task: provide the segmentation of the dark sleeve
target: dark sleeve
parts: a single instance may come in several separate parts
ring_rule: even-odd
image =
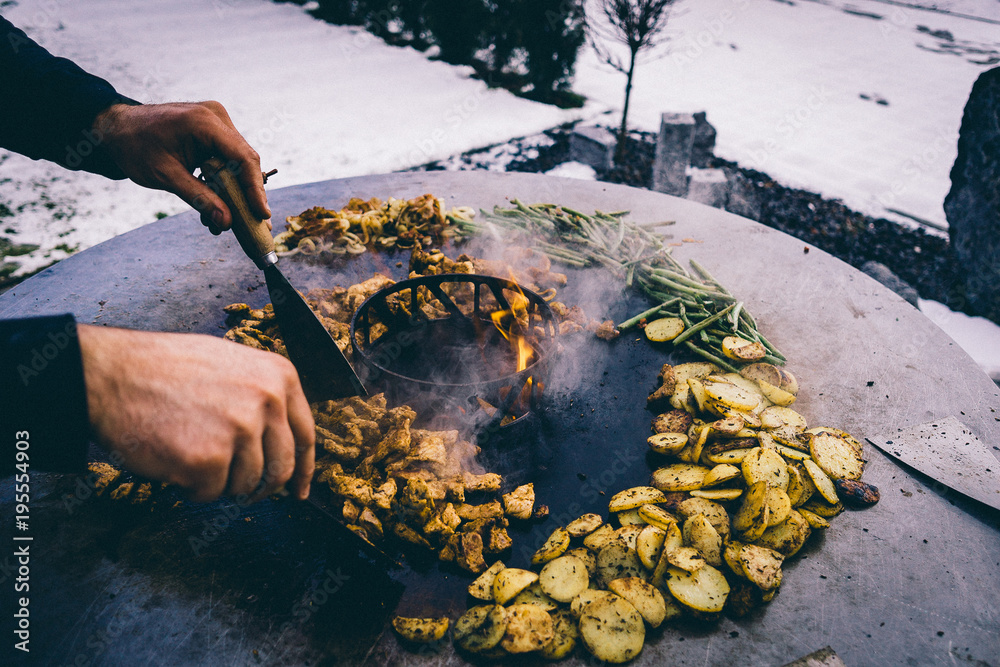
[[[20,440],[28,442],[29,462],[31,469],[58,472],[81,471],[85,468],[89,438],[89,422],[82,364],[76,326],[72,314],[13,320],[0,320],[0,435],[3,440],[0,450],[7,459],[0,468],[3,476],[14,472],[16,442]]]
[[[133,100],[119,95],[109,82],[86,72],[69,60],[53,56],[5,19],[0,16],[0,146],[35,159],[50,160],[70,169],[88,171],[119,179],[126,177],[101,148],[101,135],[92,128],[95,119],[100,112],[117,103],[139,104]]]

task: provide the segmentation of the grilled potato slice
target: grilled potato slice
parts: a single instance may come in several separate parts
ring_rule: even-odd
[[[645,635],[645,627],[642,617],[636,609],[620,596],[616,595],[609,599],[598,600],[588,605],[580,616],[579,625],[580,636],[584,645],[590,653],[600,660],[616,664],[627,662],[637,656],[642,651]]]
[[[583,541],[583,545],[588,549],[594,552],[599,552],[601,548],[616,541],[616,535],[615,530],[610,524],[604,524],[586,536]]]
[[[570,612],[573,617],[579,619],[580,617],[589,606],[597,602],[611,600],[618,596],[610,591],[588,588],[580,593],[577,597],[572,600],[570,604]]]
[[[803,514],[795,510],[791,510],[786,520],[769,528],[756,540],[755,544],[774,550],[786,557],[790,557],[799,551],[806,541],[811,533],[810,524]]]
[[[696,514],[685,520],[682,531],[684,542],[697,550],[708,564],[718,567],[722,564],[721,552],[723,541],[721,537],[714,527],[704,515]]]
[[[805,430],[806,434],[816,434],[826,432],[839,436],[851,445],[859,458],[863,458],[864,453],[862,443],[853,436],[842,430],[830,427],[816,427]]]
[[[799,432],[804,431],[807,425],[807,420],[799,413],[789,408],[776,405],[763,409],[760,415],[761,424],[761,428],[768,429],[776,429],[782,426],[789,426]]]
[[[568,532],[563,528],[556,528],[551,534],[543,545],[534,554],[531,559],[533,565],[542,565],[562,555],[568,548],[570,544],[570,537]]]
[[[594,552],[584,547],[577,547],[566,551],[565,556],[573,556],[581,560],[584,564],[587,570],[588,574],[592,579],[596,576],[597,568],[596,556]]]
[[[717,613],[722,610],[730,591],[730,587],[724,575],[716,568],[707,564],[692,573],[675,567],[668,568],[666,577],[668,590],[675,599],[687,607],[696,611],[707,613]]]
[[[796,399],[796,395],[764,380],[758,380],[758,383],[765,398],[773,404],[784,407],[792,404]]]
[[[672,566],[688,572],[694,572],[706,565],[706,561],[698,549],[692,546],[683,546],[671,550],[666,556],[667,562]]]
[[[740,498],[743,493],[743,489],[733,488],[714,488],[710,489],[697,489],[690,492],[691,496],[714,501],[730,501]]]
[[[639,515],[638,507],[620,512],[611,513],[619,527],[638,526],[645,525],[645,522]]]
[[[583,515],[566,525],[565,529],[571,538],[580,537],[584,537],[600,527],[603,523],[603,519],[599,514],[593,513],[589,513]]]
[[[498,560],[486,570],[479,575],[468,587],[468,594],[473,597],[485,601],[493,601],[493,585],[496,575],[506,567],[503,562]]]
[[[665,432],[656,434],[647,438],[647,442],[651,450],[657,453],[667,455],[674,455],[681,451],[688,443],[688,434],[682,433]]]
[[[638,515],[643,519],[646,524],[666,530],[669,525],[677,522],[677,519],[663,508],[656,505],[648,504],[638,507]]]
[[[833,504],[826,501],[821,496],[815,496],[804,504],[800,509],[805,509],[821,517],[829,519],[834,517],[843,512],[844,508],[843,504],[839,502]]]
[[[730,535],[730,516],[726,509],[718,503],[703,498],[688,498],[677,505],[677,513],[686,519],[697,514],[704,515],[724,540]]]
[[[863,472],[865,461],[845,439],[833,433],[824,432],[809,435],[809,449],[813,460],[830,478],[835,480],[839,479],[860,480]]]
[[[472,607],[456,620],[453,627],[453,640],[458,647],[469,652],[477,653],[492,649],[498,645],[506,632],[507,622],[507,611],[502,605],[481,605]]]
[[[783,561],[782,555],[770,549],[752,544],[745,544],[739,552],[739,562],[745,577],[764,591],[770,591],[780,586],[782,575],[781,565]]]
[[[555,634],[552,617],[543,608],[533,604],[514,604],[507,608],[507,625],[505,633],[501,641],[501,646],[509,653],[513,654],[530,652],[539,650],[546,646],[553,638]]]
[[[713,465],[724,464],[740,465],[745,457],[756,447],[748,447],[719,451],[711,451],[705,456]]]
[[[647,324],[644,331],[647,339],[653,342],[664,342],[671,341],[682,333],[685,328],[684,322],[680,318],[668,317],[654,320]]]
[[[750,540],[756,539],[766,530],[769,513],[767,502],[767,486],[765,482],[761,481],[755,483],[749,487],[739,510],[733,518],[732,525],[733,529],[744,535],[745,539]]]
[[[662,623],[666,616],[666,605],[662,593],[656,588],[642,579],[631,577],[616,579],[609,583],[609,589],[623,598],[635,608],[650,627],[656,628]]]
[[[788,517],[792,508],[790,500],[786,492],[779,488],[769,487],[767,491],[767,503],[769,510],[769,515],[767,523],[768,527],[775,526],[785,521]]]
[[[498,604],[505,605],[526,588],[538,580],[538,574],[532,571],[518,568],[506,568],[496,574],[493,585],[493,598]]]
[[[631,549],[619,543],[611,543],[600,550],[597,555],[598,581],[606,586],[609,582],[618,578],[631,576],[645,578],[646,573],[635,549]]]
[[[639,522],[635,524],[625,525],[615,531],[616,541],[631,549],[635,549],[638,536],[647,524],[639,518]],[[629,512],[638,512],[638,510],[629,510]]]
[[[747,485],[751,486],[757,482],[765,482],[768,486],[781,489],[786,489],[789,481],[786,461],[777,452],[760,447],[753,450],[744,458],[741,464],[742,473]]]
[[[788,494],[790,502],[793,507],[797,507],[805,503],[816,491],[816,487],[808,473],[801,463],[788,464],[789,483],[786,493]]]
[[[820,495],[831,505],[837,505],[839,501],[834,483],[816,462],[811,459],[806,459],[802,463]]]
[[[617,493],[613,496],[609,503],[609,512],[619,512],[640,507],[642,505],[649,503],[655,504],[665,502],[666,498],[660,489],[649,486],[640,486],[624,490]]]
[[[552,599],[558,602],[568,603],[589,586],[590,579],[586,563],[575,556],[569,555],[563,555],[547,563],[539,573],[539,584],[542,591]]]
[[[727,381],[703,381],[704,387],[707,398],[727,408],[744,412],[751,412],[759,403],[759,399],[750,392]]]
[[[755,382],[763,380],[775,386],[781,386],[781,374],[778,368],[772,364],[758,362],[740,368],[739,373],[742,377]]]
[[[757,361],[763,358],[767,352],[765,347],[759,342],[751,341],[735,336],[725,336],[722,341],[722,350],[725,356],[731,359],[743,362],[750,362]]]
[[[669,433],[687,433],[693,421],[691,413],[681,409],[674,409],[661,414],[654,418],[651,424],[651,429],[654,434]]]
[[[827,529],[830,525],[829,521],[825,518],[803,507],[797,510],[802,517],[806,520],[811,528],[818,529]]]
[[[514,599],[510,601],[509,605],[522,604],[535,604],[548,612],[558,608],[558,602],[545,593],[541,587],[538,580],[520,592]]]
[[[416,643],[429,643],[437,641],[443,638],[447,632],[450,622],[449,617],[433,618],[410,618],[397,616],[393,619],[392,624],[395,631],[405,640]]]
[[[660,468],[652,473],[652,485],[662,491],[689,491],[703,487],[705,477],[710,469],[699,465],[684,463],[677,463]]]
[[[635,548],[638,556],[644,567],[651,571],[655,569],[657,563],[661,552],[666,535],[666,531],[655,525],[647,525],[638,535]]]
[[[559,609],[549,613],[553,621],[554,636],[552,640],[541,649],[540,655],[549,660],[559,660],[565,658],[576,648],[579,637],[578,624],[568,609]]]
[[[734,480],[742,475],[741,469],[733,465],[727,464],[720,464],[713,467],[706,475],[703,481],[703,488],[710,487],[725,483]]]

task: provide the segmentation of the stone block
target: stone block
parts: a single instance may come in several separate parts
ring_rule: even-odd
[[[721,169],[708,169],[690,168],[689,173],[689,180],[686,198],[706,205],[718,208],[724,208],[728,200],[728,183],[726,173]]]
[[[1000,201],[1000,91],[1000,67],[982,73],[974,85],[964,111],[958,142],[958,154],[951,172],[951,189],[945,199],[944,207],[949,227],[950,243],[961,283],[949,302],[953,307],[1000,322]]]
[[[692,114],[696,124],[692,153],[691,164],[694,167],[705,168],[709,167],[714,157],[714,150],[717,132],[713,125],[707,121],[707,116],[706,112],[699,112]]]
[[[861,267],[861,271],[868,275],[901,297],[915,307],[918,307],[918,293],[914,288],[900,278],[886,266],[881,263],[873,261],[867,261]]]
[[[574,129],[569,138],[570,160],[591,166],[595,171],[602,172],[610,170],[614,164],[614,155],[616,147],[616,136],[610,129],[597,126],[582,126]]]
[[[661,117],[661,124],[655,151],[652,182],[652,189],[659,192],[683,197],[687,190],[687,170],[691,162],[696,123],[693,114],[664,113]]]

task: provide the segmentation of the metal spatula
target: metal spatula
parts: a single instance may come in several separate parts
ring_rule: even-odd
[[[347,359],[316,315],[279,269],[272,236],[266,224],[252,213],[237,179],[231,170],[220,160],[213,158],[205,163],[202,173],[205,180],[230,208],[233,220],[232,229],[244,251],[264,273],[269,293],[276,317],[289,357],[297,370],[305,393],[310,402],[367,394],[367,390]]]

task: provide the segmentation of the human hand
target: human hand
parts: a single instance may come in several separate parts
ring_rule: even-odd
[[[313,419],[293,365],[281,356],[204,335],[143,332],[95,326],[78,325],[91,427],[99,444],[121,459],[123,467],[143,476],[180,485],[198,501],[209,501],[224,493],[235,496],[248,495],[253,501],[272,493],[293,479],[293,492],[301,499],[307,498],[314,468],[315,429]]]
[[[173,103],[135,106],[122,104],[113,105],[100,114],[94,122],[95,133],[102,137],[102,147],[131,180],[142,186],[172,192],[199,211],[203,223],[216,235],[229,228],[232,221],[231,213],[223,200],[204,183],[192,175],[209,157],[217,157],[226,162],[239,179],[253,212],[262,219],[268,220],[271,214],[267,204],[259,156],[236,129],[224,107],[215,100],[197,103]]]

